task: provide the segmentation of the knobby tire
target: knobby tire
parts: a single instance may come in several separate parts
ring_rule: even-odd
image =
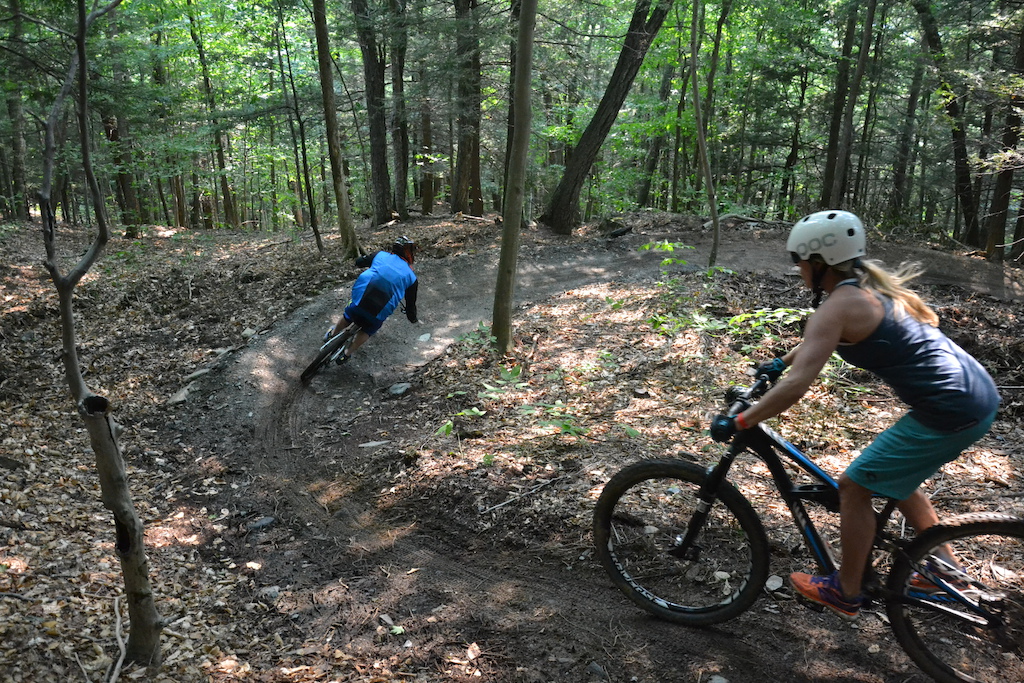
[[[307,384],[323,366],[328,363],[335,352],[353,336],[353,331],[347,326],[344,330],[330,339],[322,345],[317,355],[314,359],[301,374],[301,381]]]
[[[970,513],[950,519],[925,531],[898,556],[888,579],[889,598],[885,606],[894,634],[905,651],[923,671],[941,683],[1005,683],[1009,681],[1024,681],[1024,519],[996,513]],[[948,544],[971,582],[962,592],[962,600],[942,589],[929,594],[916,591],[909,584],[914,573],[944,544]]]
[[[682,459],[643,460],[619,471],[605,486],[596,505],[593,530],[597,557],[615,585],[643,609],[663,619],[692,626],[706,626],[732,619],[751,607],[767,581],[770,549],[764,527],[752,506],[732,484],[722,484],[706,524],[697,541],[701,549],[696,560],[682,560],[668,553],[678,544],[697,505],[697,493],[706,476],[704,468]]]

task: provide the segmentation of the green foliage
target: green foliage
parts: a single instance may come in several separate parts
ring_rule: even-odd
[[[617,300],[612,297],[605,297],[605,302],[614,310],[618,310],[622,308],[624,300]]]
[[[625,432],[627,436],[631,438],[636,438],[642,434],[636,429],[624,424],[617,425]]]
[[[481,398],[494,399],[509,391],[521,389],[529,385],[527,382],[518,381],[522,371],[522,366],[513,366],[510,368],[501,368],[499,379],[495,381],[494,385],[483,383],[484,390],[478,394]]]
[[[777,308],[773,309],[759,309],[734,316],[729,319],[729,329],[738,336],[751,335],[758,335],[780,339],[787,331],[791,331],[813,311],[809,309],[797,308]]]
[[[519,411],[522,415],[540,418],[539,425],[558,428],[558,433],[573,436],[580,436],[585,434],[590,430],[576,423],[576,418],[566,404],[559,399],[553,403],[529,404],[520,407]]]
[[[695,247],[681,243],[672,242],[665,240],[657,242],[648,243],[638,248],[642,251],[651,250],[673,253],[677,250],[691,249],[695,249]],[[661,266],[678,265],[685,265],[689,262],[683,259],[672,257],[667,257],[661,261]]]
[[[492,347],[496,342],[496,337],[490,333],[490,328],[485,322],[481,321],[473,332],[468,333],[459,338],[459,342],[468,347]]]

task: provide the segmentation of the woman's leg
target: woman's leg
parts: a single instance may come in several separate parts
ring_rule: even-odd
[[[863,576],[871,550],[875,533],[876,518],[872,503],[872,492],[855,482],[844,474],[839,478],[840,508],[840,525],[842,556],[839,579],[843,593],[848,599],[860,595]]]

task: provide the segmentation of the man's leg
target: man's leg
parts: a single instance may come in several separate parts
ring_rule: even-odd
[[[369,335],[360,328],[348,349],[348,355],[350,356],[369,339]]]

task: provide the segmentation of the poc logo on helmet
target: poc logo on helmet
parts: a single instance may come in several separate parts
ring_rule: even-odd
[[[815,237],[806,242],[795,245],[795,251],[801,258],[805,258],[810,255],[821,252],[822,248],[828,248],[836,245],[838,241],[837,237],[835,233],[828,233],[819,237]]]

